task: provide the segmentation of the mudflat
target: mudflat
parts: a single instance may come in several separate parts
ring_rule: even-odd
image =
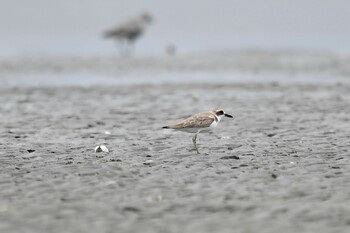
[[[332,55],[314,56],[306,54],[241,53],[229,56],[230,65],[227,54],[216,53],[201,59],[185,58],[149,60],[134,60],[122,63],[119,59],[89,65],[91,61],[62,59],[50,66],[41,66],[37,60],[4,60],[0,61],[2,86],[0,90],[0,232],[214,232],[347,232],[350,227],[350,90],[346,62],[349,57]],[[206,111],[219,106],[232,115],[234,119],[224,118],[213,133],[198,135],[199,156],[194,149],[190,134],[161,129],[165,125],[175,122],[197,112]],[[87,85],[78,85],[67,76],[78,73],[80,83],[92,73],[97,77],[111,75],[110,79],[96,80]],[[105,144],[110,153],[95,153],[94,147]],[[144,76],[155,76],[154,82],[140,81]],[[166,78],[156,79],[164,73],[171,73],[171,82]],[[238,78],[247,74],[259,74],[257,78]],[[128,83],[128,77],[139,77]],[[123,76],[123,84],[117,84]],[[65,80],[62,86],[58,80]]]

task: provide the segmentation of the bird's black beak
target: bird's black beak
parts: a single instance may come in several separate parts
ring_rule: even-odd
[[[224,116],[231,118],[233,118],[233,116],[225,113]]]

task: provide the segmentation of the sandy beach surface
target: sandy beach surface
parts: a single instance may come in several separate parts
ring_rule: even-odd
[[[0,58],[0,113],[0,232],[14,233],[99,232],[271,232],[350,232],[350,55],[333,53],[246,51],[219,51],[175,57],[51,57]],[[215,132],[198,135],[199,155],[194,152],[190,134],[165,130],[160,127],[198,112],[205,111],[218,106],[236,118],[224,118]],[[104,144],[110,149],[110,153],[94,153],[94,147]]]

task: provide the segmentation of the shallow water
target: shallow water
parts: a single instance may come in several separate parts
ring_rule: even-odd
[[[76,87],[81,86],[85,87],[98,86],[141,85],[150,84],[154,85],[161,84],[212,84],[253,83],[299,84],[314,84],[323,85],[346,84],[350,84],[350,80],[348,77],[324,75],[312,75],[308,74],[290,75],[281,73],[261,74],[255,74],[244,72],[198,72],[164,72],[153,74],[126,74],[117,76],[109,75],[85,73],[53,74],[26,74],[18,75],[15,77],[2,77],[2,88],[15,87]]]

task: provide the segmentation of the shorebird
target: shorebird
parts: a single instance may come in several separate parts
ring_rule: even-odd
[[[139,16],[135,18],[125,22],[103,33],[105,38],[110,38],[114,39],[123,46],[126,42],[130,47],[134,43],[136,39],[142,35],[147,25],[151,23],[152,21],[152,17],[149,13],[144,13]]]
[[[232,116],[226,113],[221,109],[217,108],[207,112],[202,112],[194,115],[176,124],[172,125],[165,126],[162,128],[169,129],[170,129],[182,131],[189,133],[195,133],[195,134],[192,139],[192,141],[196,150],[197,154],[199,154],[199,153],[196,141],[197,139],[197,135],[201,132],[208,132],[217,126],[223,116],[230,117],[228,118],[233,118]]]

